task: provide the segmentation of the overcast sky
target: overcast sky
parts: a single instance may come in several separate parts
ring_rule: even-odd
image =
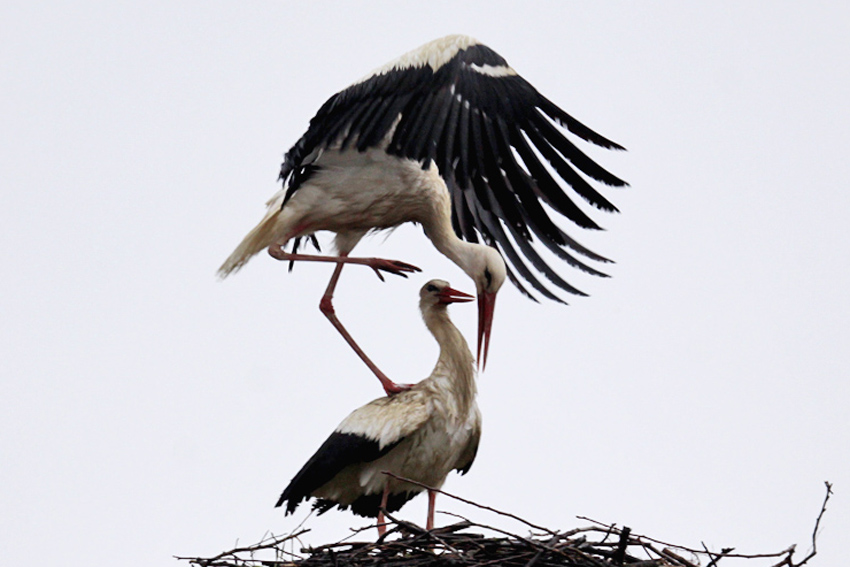
[[[445,489],[555,529],[573,529],[580,514],[682,545],[734,546],[741,552],[776,552],[795,542],[806,550],[827,479],[836,484],[819,543],[818,565],[839,565],[850,529],[850,392],[848,385],[850,218],[850,7],[838,2],[616,2],[487,2],[404,3],[21,2],[0,8],[0,343],[0,544],[4,564],[173,565],[172,555],[213,555],[234,545],[293,530],[309,513],[306,505],[289,518],[272,506],[289,480],[347,412],[381,394],[380,386],[317,310],[331,267],[300,264],[292,273],[264,254],[226,282],[216,281],[215,270],[262,214],[284,155],[328,96],[410,48],[450,33],[468,33],[493,48],[540,91],[589,126],[629,148],[624,154],[580,146],[632,187],[604,192],[622,214],[592,213],[606,232],[571,235],[614,260],[609,279],[589,278],[563,267],[561,273],[591,296],[534,305],[508,285],[499,294],[489,364],[479,383],[484,430],[479,456],[467,477],[450,476]],[[398,383],[427,377],[438,351],[417,314],[418,289],[432,277],[473,293],[471,281],[429,244],[416,226],[365,240],[354,252],[404,260],[424,268],[422,275],[380,283],[368,269],[346,268],[337,291],[336,312],[375,361]],[[334,511],[308,521],[308,544],[334,542],[368,521]],[[523,528],[441,497],[437,507],[522,532]],[[471,342],[475,338],[476,307],[456,304],[450,313]],[[400,512],[403,518],[423,524],[426,499],[419,497]]]

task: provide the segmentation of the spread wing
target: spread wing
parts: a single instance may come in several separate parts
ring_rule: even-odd
[[[601,262],[609,261],[579,244],[556,225],[544,206],[585,229],[601,228],[576,203],[576,195],[598,209],[613,212],[618,209],[592,186],[591,180],[612,186],[628,185],[590,159],[567,137],[566,132],[603,148],[623,149],[620,145],[592,131],[545,97],[517,73],[495,51],[465,36],[449,36],[410,52],[330,98],[311,121],[307,132],[285,156],[280,176],[289,186],[287,198],[294,192],[318,155],[334,143],[342,150],[362,151],[385,145],[389,154],[422,162],[424,169],[435,163],[451,194],[453,227],[458,236],[470,242],[482,241],[501,250],[512,268],[536,290],[550,299],[560,301],[529,268],[529,263],[559,288],[575,294],[584,295],[559,276],[532,244],[535,239],[569,265],[595,275],[606,275],[578,260],[577,254]],[[510,269],[509,278],[523,293],[532,297]]]

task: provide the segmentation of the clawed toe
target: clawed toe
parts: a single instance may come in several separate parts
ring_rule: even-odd
[[[394,260],[389,260],[388,262],[395,266],[398,270],[402,271],[413,272],[421,272],[422,270],[418,267],[414,265],[405,262]]]
[[[370,265],[383,281],[379,271],[385,271],[403,277],[407,277],[407,273],[421,272],[421,269],[414,265],[399,261],[376,258],[371,258]]]

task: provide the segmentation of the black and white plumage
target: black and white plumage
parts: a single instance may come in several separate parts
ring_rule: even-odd
[[[591,274],[605,275],[576,257],[608,262],[572,239],[550,218],[550,210],[584,228],[600,228],[577,204],[566,187],[596,208],[612,212],[617,209],[590,184],[589,179],[613,186],[627,185],[580,151],[557,125],[581,139],[611,150],[622,147],[588,128],[543,96],[492,49],[467,36],[455,35],[433,41],[385,65],[328,99],[310,122],[308,130],[286,154],[279,174],[285,187],[268,201],[268,213],[219,269],[222,277],[239,268],[252,256],[266,247],[278,259],[320,259],[296,254],[301,238],[320,230],[336,231],[337,269],[325,295],[327,309],[343,263],[368,263],[346,256],[368,231],[393,227],[406,222],[419,222],[435,246],[474,279],[479,298],[479,359],[486,358],[495,295],[506,277],[532,298],[512,269],[545,297],[561,301],[529,268],[527,261],[554,284],[569,293],[584,294],[564,280],[540,255],[532,243],[535,239],[568,264]],[[374,268],[402,273],[412,266],[369,263]],[[510,270],[491,247],[501,250],[510,263]],[[290,240],[294,242],[292,255],[281,250]]]
[[[379,398],[352,412],[337,428],[286,487],[276,505],[286,505],[287,514],[293,512],[302,500],[312,497],[318,498],[313,506],[323,512],[337,505],[341,509],[350,508],[355,514],[382,519],[379,514],[382,502],[387,511],[393,512],[424,489],[419,486],[397,480],[381,473],[387,471],[438,489],[452,469],[464,474],[469,470],[476,454],[481,430],[481,416],[477,406],[474,359],[463,336],[450,320],[446,308],[449,303],[471,300],[473,296],[451,289],[446,281],[432,280],[420,290],[420,307],[424,321],[440,346],[439,359],[430,376],[407,390],[391,397]],[[429,493],[428,529],[433,528],[433,500],[436,493]]]

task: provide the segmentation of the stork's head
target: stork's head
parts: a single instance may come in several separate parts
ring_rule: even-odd
[[[451,303],[472,301],[475,297],[468,294],[454,289],[449,286],[449,283],[443,280],[435,279],[425,284],[420,291],[420,306],[424,314],[428,310],[439,305],[444,306]]]
[[[477,356],[479,364],[482,368],[486,367],[486,363],[495,304],[496,295],[507,277],[506,265],[499,252],[493,247],[482,245],[475,245],[473,254],[468,257],[464,270],[475,282],[477,291],[479,311],[478,342]]]

